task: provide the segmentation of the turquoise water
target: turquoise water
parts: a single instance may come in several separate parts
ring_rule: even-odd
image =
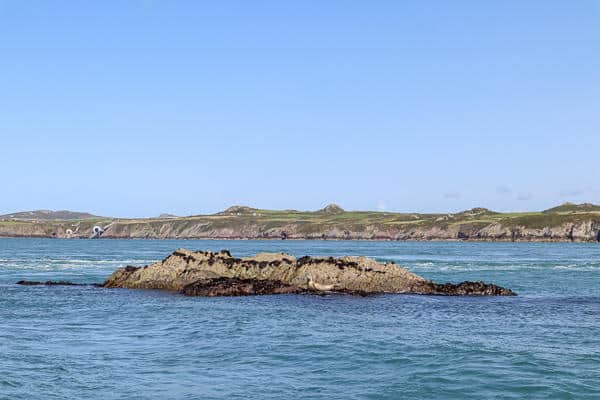
[[[274,399],[295,398],[318,399],[513,399],[600,399],[600,244],[339,242],[327,241],[157,241],[0,239],[0,399]],[[486,298],[386,295],[363,298],[344,296],[274,296],[231,298],[190,298],[154,291],[108,290],[89,287],[25,287],[14,285],[17,280],[69,280],[82,283],[102,282],[115,268],[128,264],[142,265],[162,258],[179,246],[194,249],[230,249],[234,255],[250,255],[260,251],[283,251],[298,255],[364,255],[397,262],[422,275],[439,281],[486,280],[519,291],[519,297]]]

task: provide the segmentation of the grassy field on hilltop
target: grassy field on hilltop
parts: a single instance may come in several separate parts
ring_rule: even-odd
[[[94,226],[105,228],[114,237],[223,237],[276,237],[284,232],[293,232],[296,236],[317,237],[331,235],[344,238],[351,237],[365,238],[374,237],[394,237],[402,232],[447,231],[469,237],[479,237],[477,231],[489,226],[509,230],[509,236],[515,230],[563,227],[561,232],[565,232],[564,224],[580,224],[587,221],[600,227],[600,206],[589,204],[567,204],[537,212],[515,212],[503,213],[481,208],[476,208],[456,213],[430,213],[426,214],[371,211],[346,211],[336,205],[330,205],[318,211],[274,210],[257,209],[244,206],[234,206],[216,214],[181,217],[171,216],[151,218],[123,219],[99,217],[84,213],[72,213],[64,211],[54,214],[48,211],[38,212],[24,212],[0,216],[0,236],[35,236],[68,237],[68,232],[74,232],[79,238],[92,236]],[[28,215],[35,215],[36,218],[24,219]],[[64,215],[70,218],[57,218]]]

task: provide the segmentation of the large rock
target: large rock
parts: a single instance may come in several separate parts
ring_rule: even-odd
[[[297,259],[293,256],[285,254],[262,253],[253,257],[243,258],[235,258],[227,251],[216,252],[178,249],[162,261],[142,268],[129,266],[115,271],[102,286],[109,288],[163,289],[181,292],[190,295],[204,295],[208,296],[313,292],[336,292],[366,294],[381,293],[445,294],[450,295],[515,295],[511,290],[480,282],[464,282],[460,284],[438,284],[417,275],[393,263],[379,263],[374,260],[363,257],[320,258],[304,257]]]

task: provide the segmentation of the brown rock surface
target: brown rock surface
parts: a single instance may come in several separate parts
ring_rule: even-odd
[[[413,273],[393,263],[379,263],[372,259],[363,257],[319,258],[307,256],[297,259],[293,256],[285,254],[261,253],[253,257],[241,258],[234,257],[226,250],[218,252],[178,249],[162,261],[142,268],[129,266],[115,271],[103,285],[108,288],[125,288],[162,289],[182,292],[191,295],[236,295],[311,292],[319,291],[319,288],[332,288],[326,290],[333,292],[368,294],[373,293],[404,293],[460,295],[510,295],[515,294],[507,289],[479,282],[464,282],[460,284],[437,284]]]

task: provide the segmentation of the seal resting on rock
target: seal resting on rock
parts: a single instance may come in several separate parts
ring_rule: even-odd
[[[335,284],[325,285],[314,282],[312,275],[308,274],[306,276],[307,280],[307,284],[308,288],[312,290],[325,292],[329,291],[333,291],[336,286]]]

